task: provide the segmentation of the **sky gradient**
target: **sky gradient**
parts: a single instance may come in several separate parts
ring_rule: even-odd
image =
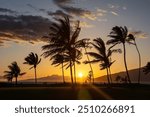
[[[149,37],[150,33],[150,0],[88,0],[23,0],[0,0],[0,76],[4,76],[3,72],[8,69],[7,68],[13,61],[17,61],[23,72],[28,72],[23,78],[34,78],[34,70],[29,70],[30,66],[26,65],[23,65],[24,59],[31,51],[37,53],[39,56],[43,53],[40,47],[46,43],[41,37],[48,33],[48,27],[53,20],[53,16],[67,14],[74,20],[80,20],[82,29],[80,34],[79,39],[86,38],[94,39],[100,37],[106,42],[109,38],[107,35],[109,34],[113,26],[127,26],[131,33],[135,34],[138,46],[141,53],[142,59],[142,66],[146,65],[146,64],[150,59],[149,49],[150,43]],[[38,77],[42,77],[49,76],[55,74],[61,75],[61,68],[52,66],[48,58],[46,60],[41,56],[42,60],[37,69],[37,73]],[[129,69],[133,69],[138,67],[138,56],[135,47],[127,44],[127,60]],[[122,54],[113,54],[112,59],[117,61],[112,65],[112,73],[124,71],[123,56]],[[80,64],[82,65],[77,66],[77,73],[82,71],[84,76],[87,76],[88,72],[90,69],[89,65]],[[105,70],[101,71],[98,64],[93,65],[95,77],[101,76],[106,74]],[[65,75],[69,77],[69,70],[65,70]],[[82,62],[87,58],[83,56]],[[120,46],[117,48],[122,48],[121,44]]]

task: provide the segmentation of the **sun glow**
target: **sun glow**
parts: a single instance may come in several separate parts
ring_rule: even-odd
[[[78,75],[79,78],[82,78],[83,77],[83,73],[81,72],[79,72]]]

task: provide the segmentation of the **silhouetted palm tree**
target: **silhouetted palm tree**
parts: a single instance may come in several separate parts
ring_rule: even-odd
[[[113,39],[108,40],[107,43],[108,45],[113,44],[113,48],[115,45],[122,44],[123,46],[124,58],[124,62],[127,75],[128,81],[130,84],[131,82],[131,81],[128,70],[127,66],[126,57],[126,48],[125,44],[127,40],[128,36],[128,30],[126,26],[122,27],[117,26],[113,27],[111,33],[110,31],[110,35],[107,35]]]
[[[17,84],[17,80],[18,76],[21,76],[25,74],[25,72],[23,73],[22,74],[20,68],[17,63],[18,62],[12,62],[14,63],[10,63],[12,64],[8,66],[8,67],[10,71],[4,71],[5,74],[6,72],[6,76],[8,76],[11,78],[15,77],[16,81],[16,85]],[[9,76],[9,75],[10,75],[11,76]]]
[[[64,56],[65,54],[69,55],[69,58],[70,72],[72,84],[73,84],[73,71],[72,67],[74,64],[74,68],[75,68],[75,64],[73,63],[74,59],[72,58],[74,53],[75,54],[78,53],[79,49],[76,43],[77,43],[77,39],[79,35],[81,28],[80,30],[79,24],[79,20],[77,23],[74,28],[71,24],[69,18],[66,16],[65,16],[62,18],[56,19],[57,22],[52,23],[52,25],[50,27],[50,32],[48,36],[44,36],[49,39],[49,43],[46,45],[42,46],[42,49],[46,51],[42,54],[45,58],[54,56],[59,53],[63,54]],[[74,70],[74,75],[75,73],[75,69]],[[75,55],[74,57],[76,57]]]
[[[61,65],[62,71],[63,83],[65,83],[64,70],[64,60],[65,62],[64,58],[65,59],[63,55],[64,54],[57,54],[51,57],[51,60],[53,60],[52,63],[53,66],[54,64],[56,67],[60,65]]]
[[[148,62],[146,66],[143,68],[143,72],[146,74],[148,74],[150,71],[150,62]]]
[[[129,33],[127,42],[130,44],[135,45],[136,49],[138,53],[139,59],[139,69],[138,78],[138,82],[140,85],[141,75],[141,57],[140,52],[137,45],[134,35],[130,34]]]
[[[88,41],[91,39],[83,39],[79,41],[79,47],[80,45],[83,49],[84,47],[85,53],[88,53],[87,52],[87,48],[91,48],[90,44],[92,43]],[[89,63],[89,65],[91,70],[90,74],[91,72],[91,77],[93,81],[93,85],[94,83],[94,74],[92,66],[90,62]],[[87,58],[87,61],[91,61],[90,60],[89,55],[87,54],[86,54]],[[84,63],[86,64],[86,60]]]
[[[37,76],[36,69],[37,65],[41,62],[41,58],[39,59],[38,55],[35,53],[31,52],[24,60],[26,61],[22,64],[27,64],[33,67],[29,68],[31,69],[34,68],[35,74],[35,83],[37,83]]]
[[[5,74],[4,77],[5,78],[9,81],[7,82],[11,82],[11,84],[13,79],[13,75],[12,71],[4,71]]]
[[[91,61],[88,62],[95,63],[100,62],[100,66],[101,70],[106,69],[107,73],[107,76],[108,84],[110,84],[110,78],[109,73],[110,75],[109,70],[110,67],[114,62],[115,61],[111,62],[110,56],[112,55],[112,51],[110,50],[107,51],[105,45],[104,41],[100,38],[96,38],[98,39],[94,39],[94,43],[92,44],[97,51],[98,52],[89,52],[85,53],[88,54],[93,57],[95,58]]]

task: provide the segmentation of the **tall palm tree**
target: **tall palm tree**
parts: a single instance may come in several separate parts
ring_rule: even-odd
[[[64,55],[65,54],[69,55],[70,74],[72,83],[73,85],[73,70],[72,66],[74,65],[74,69],[75,68],[75,64],[73,64],[73,63],[74,59],[72,57],[74,56],[72,55],[78,53],[75,51],[79,51],[79,49],[77,45],[76,46],[77,41],[81,28],[79,26],[79,20],[76,24],[75,27],[72,26],[68,17],[69,16],[65,16],[62,18],[54,19],[57,21],[53,23],[52,24],[50,27],[50,32],[48,36],[44,36],[49,40],[49,43],[46,45],[42,46],[42,50],[46,51],[42,54],[45,58],[54,56],[59,53],[60,53]],[[74,75],[75,73],[75,69],[74,70]],[[76,57],[75,55],[74,57]]]
[[[52,65],[55,65],[56,67],[60,65],[61,65],[62,71],[63,83],[65,83],[64,69],[64,59],[65,59],[63,55],[64,54],[59,54],[59,53],[51,57],[51,60],[53,60],[52,63]]]
[[[80,61],[78,61],[82,58],[82,54],[81,51],[75,48],[72,48],[71,51],[71,56],[70,56],[73,63],[74,69],[74,81],[76,85],[76,63],[79,64],[80,64]]]
[[[92,43],[88,41],[90,41],[91,40],[86,38],[84,39],[83,39],[79,41],[78,40],[78,45],[82,48],[84,48],[85,53],[87,53],[87,49],[87,48],[91,48],[90,44]],[[89,64],[91,71],[90,73],[92,78],[93,83],[94,85],[94,74],[92,66],[90,62],[89,63]],[[83,62],[86,64],[87,61],[89,61],[90,61],[89,55],[87,54],[86,55],[87,59],[88,60]]]
[[[150,62],[147,62],[147,65],[143,68],[143,72],[146,74],[148,74],[150,71]]]
[[[5,71],[3,72],[7,74],[4,76],[8,76],[11,78],[15,77],[16,81],[16,85],[18,81],[18,76],[21,76],[25,74],[25,72],[21,73],[20,67],[18,66],[17,62],[12,62],[14,63],[10,63],[12,64],[8,66],[8,67],[10,71]],[[10,75],[11,76],[9,76],[9,75]]]
[[[91,56],[95,58],[91,61],[88,62],[93,63],[95,63],[100,62],[100,66],[101,70],[106,69],[107,75],[108,84],[110,84],[110,75],[109,70],[110,66],[116,61],[111,62],[110,56],[112,55],[112,51],[111,50],[107,51],[105,45],[104,41],[100,38],[96,38],[98,39],[94,39],[94,43],[92,44],[97,51],[98,52],[87,52],[86,54],[90,55]]]
[[[113,44],[113,48],[115,45],[122,44],[123,45],[124,59],[124,63],[127,75],[128,81],[130,84],[131,82],[131,81],[128,70],[127,66],[126,55],[126,45],[125,44],[127,40],[128,36],[128,30],[126,26],[122,27],[116,26],[112,28],[112,30],[108,36],[112,38],[113,39],[108,40],[107,43],[108,45]]]
[[[138,78],[138,82],[140,85],[141,75],[141,57],[140,52],[137,45],[135,38],[135,36],[131,34],[130,35],[129,33],[127,42],[130,44],[134,45],[136,48],[138,54],[139,60],[139,69]]]
[[[24,60],[26,61],[22,64],[27,64],[33,67],[29,68],[31,69],[34,68],[35,74],[35,83],[37,83],[37,76],[36,69],[37,65],[41,62],[41,58],[39,59],[38,55],[35,53],[31,52]]]

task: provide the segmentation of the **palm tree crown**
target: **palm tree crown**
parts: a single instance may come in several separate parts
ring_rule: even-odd
[[[37,79],[36,70],[37,65],[41,62],[41,58],[39,59],[38,55],[35,53],[31,52],[24,60],[25,60],[24,64],[28,64],[28,65],[32,66],[30,69],[34,68],[35,72],[35,83],[37,83]]]

